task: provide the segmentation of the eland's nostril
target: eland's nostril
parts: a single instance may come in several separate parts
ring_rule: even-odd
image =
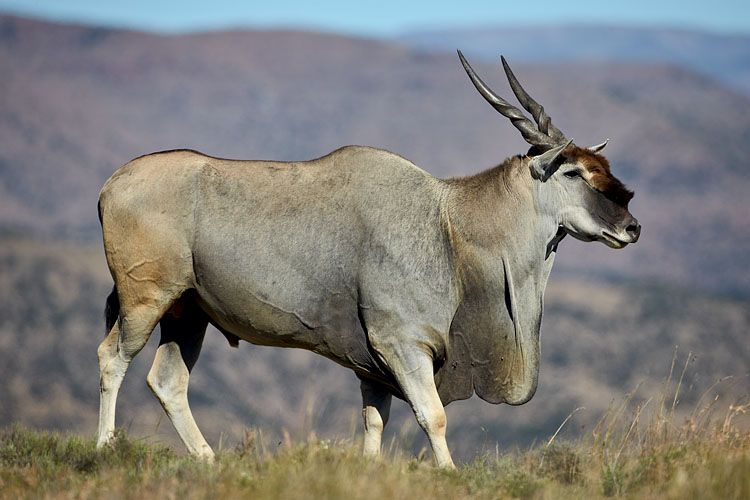
[[[641,227],[639,223],[635,222],[634,222],[629,225],[628,225],[625,232],[633,238],[636,239],[639,237],[641,231]]]

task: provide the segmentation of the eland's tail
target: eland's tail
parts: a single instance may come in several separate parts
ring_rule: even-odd
[[[106,300],[105,310],[104,315],[105,315],[106,329],[105,336],[109,333],[117,321],[120,311],[120,303],[116,286],[113,286],[112,292],[108,296]]]

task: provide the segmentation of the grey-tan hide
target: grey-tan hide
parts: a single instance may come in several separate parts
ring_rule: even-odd
[[[490,402],[522,403],[535,391],[538,366],[538,337],[542,293],[553,257],[545,258],[544,247],[557,228],[534,216],[533,182],[526,163],[516,160],[498,179],[439,181],[396,154],[365,147],[346,147],[313,162],[287,163],[222,160],[184,150],[140,157],[117,171],[102,189],[100,204],[106,253],[119,295],[124,323],[133,309],[161,316],[186,290],[195,289],[200,306],[217,327],[251,343],[309,349],[354,370],[360,378],[375,382],[397,396],[409,399],[398,376],[407,377],[412,356],[429,358],[443,405],[476,392]],[[512,194],[500,189],[509,182],[515,182]]]
[[[159,304],[176,300],[186,289],[195,289],[202,308],[219,328],[254,344],[310,349],[354,370],[361,377],[381,383],[400,398],[404,396],[388,365],[389,350],[395,345],[426,352],[435,362],[437,386],[444,404],[476,394],[489,401],[519,404],[530,398],[536,388],[542,296],[554,255],[545,256],[546,243],[555,235],[556,223],[535,217],[531,178],[521,162],[505,175],[515,181],[513,193],[501,192],[501,184],[437,180],[396,154],[365,147],[346,147],[313,162],[287,163],[221,160],[185,150],[145,156],[124,166],[103,187],[101,198],[105,248],[123,309],[135,303]]]

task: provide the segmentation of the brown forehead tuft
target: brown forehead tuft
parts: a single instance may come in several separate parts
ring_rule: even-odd
[[[633,192],[627,189],[624,184],[611,173],[610,165],[607,159],[603,156],[583,148],[573,145],[564,151],[565,157],[576,162],[589,172],[588,180],[593,187],[604,194],[613,201],[625,207],[633,196]]]

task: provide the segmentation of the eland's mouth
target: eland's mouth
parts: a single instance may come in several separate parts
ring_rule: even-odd
[[[626,241],[618,238],[610,233],[603,231],[600,237],[600,241],[604,242],[608,246],[615,249],[619,249],[623,248],[628,245],[632,241]]]

